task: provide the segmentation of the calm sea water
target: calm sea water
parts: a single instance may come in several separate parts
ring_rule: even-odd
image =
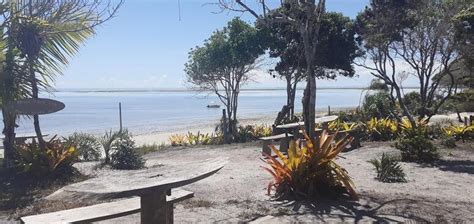
[[[52,95],[43,96],[61,101],[66,104],[66,109],[53,114],[39,116],[43,133],[50,134],[60,133],[66,135],[77,131],[97,134],[109,129],[118,129],[119,125],[118,110],[118,102],[122,103],[123,126],[129,129],[135,134],[142,134],[151,132],[171,130],[182,126],[204,122],[217,122],[222,114],[222,109],[210,109],[205,106],[212,101],[219,102],[214,95],[201,94],[193,92],[84,92],[56,92]],[[239,100],[239,106],[238,117],[247,118],[261,115],[276,114],[286,102],[286,92],[282,90],[275,90],[251,91],[242,91]],[[329,105],[334,108],[339,107],[350,107],[358,105],[362,90],[354,89],[326,89],[317,91],[317,107],[323,109]],[[22,135],[33,134],[32,120],[21,118],[17,132]],[[298,91],[297,97],[296,111],[301,111],[301,103],[302,91]],[[0,126],[3,129],[3,122]]]

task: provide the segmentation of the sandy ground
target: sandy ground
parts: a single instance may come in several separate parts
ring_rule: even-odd
[[[348,170],[354,181],[361,198],[358,202],[344,201],[324,201],[313,204],[276,201],[266,194],[266,186],[271,176],[260,167],[266,165],[260,160],[260,144],[254,143],[217,146],[169,149],[147,155],[147,165],[164,164],[178,164],[184,161],[199,160],[221,156],[226,156],[231,158],[228,164],[216,174],[206,179],[184,187],[184,189],[195,192],[195,198],[176,204],[175,215],[176,223],[246,222],[253,221],[257,223],[316,222],[440,222],[468,222],[474,220],[474,188],[470,187],[474,184],[474,149],[472,145],[465,145],[466,150],[454,150],[449,155],[445,152],[442,160],[433,166],[425,166],[412,163],[401,163],[408,177],[408,183],[381,183],[374,179],[375,173],[372,166],[367,161],[373,158],[379,158],[383,152],[398,153],[388,143],[374,142],[365,144],[361,148],[342,154],[343,158],[338,159],[339,163]],[[106,221],[101,223],[139,223],[139,214]],[[82,171],[89,171],[90,164],[81,165]],[[108,170],[101,170],[95,175],[107,175]]]

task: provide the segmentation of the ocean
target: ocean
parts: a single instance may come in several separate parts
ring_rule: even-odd
[[[222,115],[223,105],[220,109],[205,107],[211,102],[220,103],[216,95],[189,91],[61,91],[41,96],[43,97],[58,100],[66,104],[66,109],[56,113],[40,116],[40,123],[44,134],[59,134],[63,136],[76,132],[85,132],[95,134],[99,134],[111,129],[117,130],[119,126],[119,117],[118,106],[120,101],[122,108],[123,127],[128,129],[136,135],[170,130],[191,124],[198,124],[202,122],[218,122]],[[265,115],[277,114],[286,102],[286,90],[246,90],[241,92],[239,97],[238,118],[250,118]],[[329,104],[332,108],[349,107],[355,107],[359,105],[362,89],[319,89],[317,93],[317,109],[325,109]],[[19,120],[17,131],[18,135],[27,135],[34,134],[32,119],[24,117]],[[298,91],[295,111],[301,112],[301,103],[302,91]],[[1,121],[0,128],[4,129]]]

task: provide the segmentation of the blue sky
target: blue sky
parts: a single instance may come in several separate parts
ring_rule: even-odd
[[[118,12],[117,17],[98,28],[97,34],[82,47],[78,55],[71,59],[71,63],[66,69],[63,76],[56,80],[57,89],[76,88],[183,88],[189,87],[185,82],[184,64],[187,60],[189,49],[197,45],[201,45],[205,39],[209,37],[212,32],[223,27],[232,17],[241,16],[246,22],[253,22],[253,18],[245,14],[224,12],[218,14],[219,8],[213,5],[205,5],[205,3],[217,2],[217,0],[181,0],[181,21],[179,20],[178,7],[178,0],[126,0]],[[327,0],[327,10],[340,12],[353,18],[368,4],[368,0]],[[318,87],[327,87],[342,86],[346,87],[359,86],[364,86],[372,79],[364,70],[357,69],[360,78],[350,79],[340,78],[336,81],[319,81]],[[254,79],[258,82],[249,84],[248,88],[260,88],[283,87],[284,83],[261,72],[257,72]],[[247,2],[254,2],[254,0],[247,0]],[[275,0],[267,2],[280,2]]]

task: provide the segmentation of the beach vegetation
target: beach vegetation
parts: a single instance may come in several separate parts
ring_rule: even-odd
[[[375,170],[377,174],[376,179],[382,182],[392,183],[395,182],[407,182],[406,177],[406,175],[398,161],[396,157],[383,153],[381,158],[380,160],[376,159],[369,161],[374,167]]]
[[[99,141],[102,146],[102,148],[104,151],[104,164],[109,164],[110,162],[110,155],[113,150],[113,143],[118,139],[122,137],[122,132],[118,131],[109,130],[108,132],[107,130],[103,136],[99,138]]]
[[[268,14],[267,18],[260,18],[256,25],[267,31],[268,35],[269,55],[273,58],[279,58],[279,62],[270,71],[272,76],[285,80],[286,84],[287,99],[286,104],[282,109],[275,124],[281,124],[285,121],[294,120],[294,110],[297,84],[306,79],[306,58],[301,53],[302,41],[300,32],[294,24],[277,22],[271,23],[265,23],[269,20],[275,20],[279,13],[288,13],[289,9],[284,6]],[[354,23],[350,18],[335,12],[327,12],[322,15],[321,26],[319,32],[318,42],[317,46],[318,50],[314,58],[314,65],[320,70],[315,74],[317,78],[335,79],[338,75],[345,76],[353,76],[354,72],[352,66],[352,61],[356,57],[358,47],[355,38],[355,34]]]
[[[271,146],[272,150],[279,157],[275,158],[270,155],[265,155],[267,164],[271,167],[263,167],[272,175],[273,179],[268,185],[267,192],[269,195],[273,188],[275,191],[275,196],[279,198],[286,197],[292,197],[298,199],[310,199],[319,198],[327,196],[339,196],[342,194],[348,194],[352,199],[357,200],[358,198],[354,185],[347,171],[336,163],[335,160],[339,153],[352,141],[352,137],[346,136],[338,141],[334,141],[337,134],[329,134],[324,130],[319,137],[319,144],[313,144],[313,140],[304,132],[306,144],[301,145],[296,141],[292,141],[288,150],[288,157],[275,147]]]
[[[265,48],[261,38],[263,34],[254,27],[238,18],[234,18],[221,30],[216,31],[204,42],[203,46],[198,46],[190,50],[189,55],[189,59],[185,66],[185,71],[187,75],[187,81],[199,90],[213,93],[217,95],[219,99],[226,109],[226,126],[223,131],[234,137],[237,133],[237,122],[238,100],[241,87],[248,83],[251,79],[250,72],[260,66],[261,61],[259,57],[264,54]]]
[[[395,143],[395,148],[401,151],[401,155],[402,161],[413,162],[427,163],[431,163],[438,159],[439,159],[439,154],[438,149],[429,138],[427,126],[427,120],[419,120],[414,127],[408,119],[404,119],[401,123],[401,131]]]
[[[46,151],[42,150],[34,139],[31,143],[23,143],[16,145],[16,149],[17,153],[16,166],[20,173],[25,173],[34,177],[38,178],[50,176],[54,176],[69,175],[76,171],[72,165],[77,159],[78,154],[76,148],[58,139],[55,136],[46,142]]]
[[[341,119],[337,119],[328,123],[328,130],[330,130],[332,132],[344,131],[347,132],[352,131],[358,128],[359,128],[360,125],[358,123],[346,122],[341,121]]]
[[[392,120],[388,118],[383,118],[379,119],[375,117],[365,123],[364,130],[365,130],[365,134],[368,139],[372,141],[387,141],[392,140],[397,136],[398,132],[398,122],[394,120]]]
[[[76,148],[78,155],[78,159],[84,161],[96,161],[100,159],[102,154],[102,146],[97,138],[93,135],[85,133],[78,133],[76,132],[66,138],[65,139],[66,143]]]
[[[95,27],[111,19],[122,3],[121,0],[117,5],[105,4],[100,0],[96,1],[78,0],[58,1],[2,1],[0,7],[2,18],[0,25],[2,29],[0,43],[2,63],[0,81],[0,93],[4,126],[5,167],[11,167],[15,153],[15,129],[17,125],[16,121],[18,116],[7,110],[5,106],[16,100],[28,98],[38,98],[40,90],[52,90],[55,77],[62,74],[64,68],[69,62],[69,58],[77,53],[80,47],[95,31]],[[47,150],[46,143],[41,132],[38,115],[32,115],[33,123],[39,146],[43,151]]]
[[[142,156],[138,151],[133,140],[131,135],[128,131],[124,131],[122,135],[112,144],[113,150],[111,154],[110,164],[113,169],[127,170],[140,169],[145,166],[145,161]]]
[[[393,101],[389,100],[392,97],[388,91],[377,91],[376,93],[370,94],[365,95],[362,105],[362,110],[365,117],[372,118],[394,118],[397,114],[397,108]]]
[[[158,144],[152,143],[154,144],[145,144],[140,146],[136,148],[136,150],[139,154],[144,155],[150,153],[159,151],[165,149],[166,147],[165,143]]]
[[[451,126],[450,126],[443,128],[444,133],[446,137],[451,137],[457,140],[460,140],[464,142],[468,140],[470,140],[474,139],[474,125],[467,125],[469,126],[463,125],[461,126],[453,125]]]
[[[413,74],[419,86],[417,91],[420,95],[419,106],[417,110],[418,117],[430,119],[433,115],[437,114],[440,108],[456,89],[452,64],[466,57],[460,51],[460,45],[456,40],[455,35],[457,24],[452,18],[464,10],[470,7],[470,1],[436,1],[432,0],[410,1],[371,1],[368,7],[357,16],[356,22],[358,35],[364,48],[365,55],[358,60],[356,64],[368,69],[373,76],[380,79],[387,85],[392,97],[386,98],[394,104],[399,106],[402,113],[396,116],[405,116],[416,127],[416,118],[407,106],[404,100],[403,83],[409,76]],[[448,85],[440,86],[441,80],[449,80]]]
[[[187,136],[183,134],[172,134],[174,135],[170,135],[169,139],[171,146],[186,146],[188,143]]]

